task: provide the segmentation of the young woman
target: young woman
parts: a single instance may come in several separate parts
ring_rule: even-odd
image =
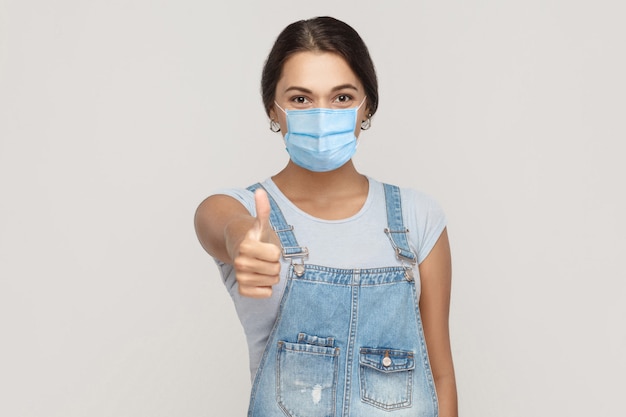
[[[271,129],[282,134],[290,159],[286,167],[272,177],[244,189],[227,189],[206,198],[197,209],[194,225],[201,244],[216,261],[236,307],[248,341],[253,382],[248,415],[252,417],[407,416],[457,416],[456,387],[448,330],[451,277],[450,254],[444,214],[436,202],[420,192],[379,182],[358,172],[352,161],[360,132],[369,128],[378,104],[377,75],[365,44],[351,26],[328,16],[292,23],[282,31],[268,57],[262,75],[262,94]]]

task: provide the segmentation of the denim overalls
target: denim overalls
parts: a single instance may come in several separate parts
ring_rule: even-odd
[[[338,269],[327,266],[304,264],[309,249],[298,244],[292,226],[287,224],[277,204],[268,193],[271,206],[270,223],[280,239],[284,258],[291,260],[287,281],[276,321],[271,332],[252,386],[248,417],[437,417],[438,404],[423,333],[414,279],[419,279],[415,253],[410,247],[403,221],[399,187],[384,184],[388,227],[381,231],[381,238],[387,238],[398,259],[398,265],[364,269]],[[248,188],[252,192],[262,185],[256,184]]]

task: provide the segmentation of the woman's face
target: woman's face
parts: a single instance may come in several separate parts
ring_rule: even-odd
[[[286,60],[283,66],[282,74],[277,84],[275,94],[275,100],[284,110],[297,110],[315,108],[346,109],[359,106],[365,97],[363,85],[344,59],[338,54],[327,52],[307,52],[297,52]],[[270,111],[270,117],[280,123],[282,135],[286,134],[286,117],[284,112],[274,106]],[[360,121],[366,120],[367,108],[367,100],[359,109],[355,134],[357,138],[360,131]]]

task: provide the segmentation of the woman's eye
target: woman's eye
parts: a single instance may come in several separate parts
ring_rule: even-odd
[[[352,97],[346,94],[342,94],[342,95],[337,96],[335,100],[336,102],[344,104],[349,102],[352,98]]]
[[[309,102],[307,98],[303,96],[298,96],[293,98],[292,97],[292,102],[294,102],[296,104],[306,104]]]

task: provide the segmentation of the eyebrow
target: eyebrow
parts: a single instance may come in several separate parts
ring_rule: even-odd
[[[331,88],[331,92],[333,92],[345,89],[351,89],[357,91],[358,91],[358,88],[352,84],[348,83]],[[294,91],[298,91],[303,92],[309,94],[314,93],[310,90],[306,88],[297,86],[292,86],[287,88],[284,92]]]

